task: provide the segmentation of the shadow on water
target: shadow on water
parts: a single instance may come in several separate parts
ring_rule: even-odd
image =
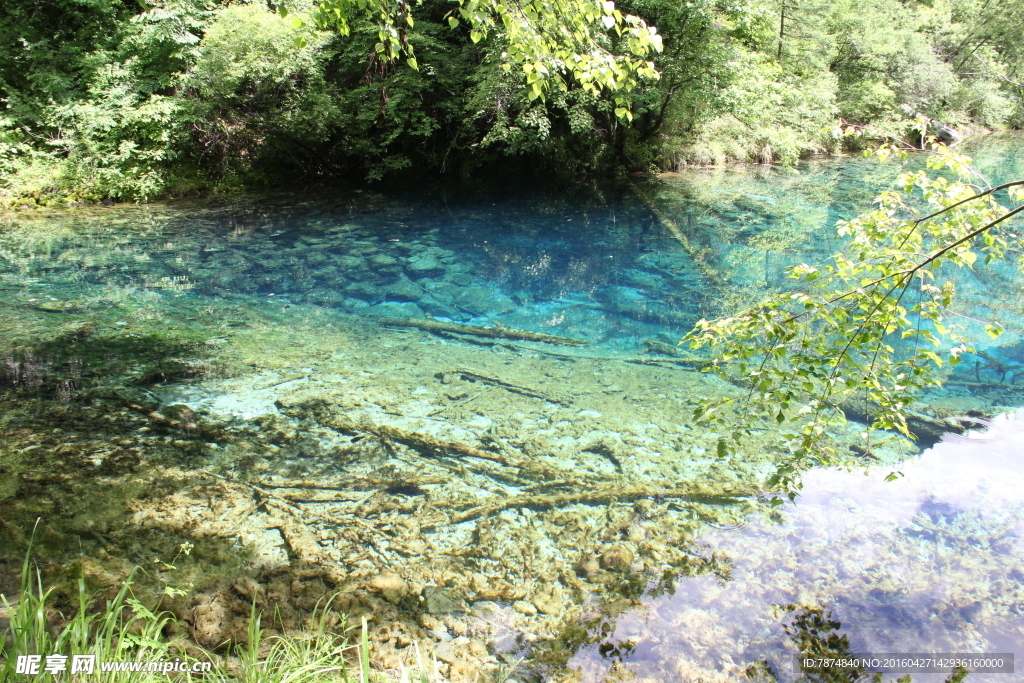
[[[34,344],[12,343],[0,354],[0,567],[0,587],[7,589],[16,584],[18,571],[31,529],[35,528],[35,559],[45,563],[56,560],[65,563],[83,555],[111,552],[124,532],[130,502],[154,488],[154,468],[177,465],[209,453],[201,438],[214,439],[190,417],[188,423],[148,422],[138,412],[160,408],[160,402],[151,390],[165,384],[210,377],[214,368],[209,347],[172,333],[134,333],[110,324],[103,315],[75,316],[94,318],[95,325],[54,315],[54,330],[36,330],[44,339]],[[212,554],[235,566],[223,549]],[[161,408],[169,416],[180,415],[172,405]],[[173,429],[171,424],[188,424],[194,429]],[[64,577],[74,581],[73,569]],[[21,341],[30,333],[20,333]]]
[[[135,386],[142,387],[197,378],[210,374],[212,367],[201,345],[160,334],[96,334],[96,328],[90,325],[83,326],[29,348],[8,349],[0,359],[0,393],[15,393],[21,398],[56,399],[64,404],[103,387]]]

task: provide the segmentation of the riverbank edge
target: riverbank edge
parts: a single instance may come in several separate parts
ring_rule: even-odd
[[[552,179],[568,184],[593,182],[596,178],[610,180],[626,175],[655,178],[662,174],[692,170],[749,166],[790,166],[806,159],[848,156],[876,146],[895,137],[887,130],[853,139],[836,136],[833,128],[825,131],[816,139],[804,139],[797,142],[798,152],[782,151],[772,145],[772,140],[759,131],[754,131],[744,140],[731,139],[724,135],[701,139],[699,134],[691,136],[664,136],[659,162],[649,169],[630,172],[620,166],[603,173],[574,176],[550,172]],[[0,186],[0,215],[33,211],[52,211],[116,205],[147,205],[170,201],[189,201],[266,194],[268,189],[265,185],[239,184],[236,180],[204,182],[199,176],[179,179],[176,185],[159,194],[134,199],[95,196],[86,185],[76,184],[24,194],[14,194]],[[275,191],[334,191],[340,185],[365,191],[380,191],[395,183],[395,178],[374,182],[361,182],[353,185],[344,177],[297,182],[290,186],[275,186]],[[510,173],[508,168],[490,166],[451,180],[458,184],[468,184]],[[966,126],[955,129],[963,137],[957,144],[1005,131],[976,126]],[[908,132],[912,130],[912,121],[898,122]],[[437,180],[428,171],[423,179]],[[525,165],[520,160],[515,169]]]

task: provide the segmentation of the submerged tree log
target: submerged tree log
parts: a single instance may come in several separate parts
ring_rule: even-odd
[[[909,431],[916,439],[917,445],[923,448],[928,448],[938,443],[946,433],[960,434],[967,428],[963,425],[939,419],[920,413],[907,411],[906,419]],[[879,411],[880,407],[876,403],[862,399],[848,399],[838,406],[848,418],[860,422],[870,425],[874,420],[873,415]]]
[[[568,493],[540,494],[527,494],[502,498],[491,503],[476,506],[455,514],[451,521],[456,524],[514,508],[552,509],[574,504],[587,504],[596,505],[635,501],[646,498],[682,498],[697,502],[715,504],[736,504],[742,499],[757,495],[760,491],[753,489],[718,489],[698,484],[683,487],[671,488],[615,484],[592,489]]]
[[[492,453],[461,443],[440,440],[427,435],[415,433],[384,425],[364,425],[363,429],[381,438],[405,444],[414,448],[439,453],[446,453],[459,456],[470,457],[492,461],[504,465],[510,464],[508,459],[500,455]]]
[[[442,456],[446,455],[458,458],[468,457],[492,462],[515,470],[517,475],[514,479],[517,485],[522,485],[522,479],[557,481],[562,479],[569,473],[526,459],[508,456],[483,450],[464,443],[439,439],[428,435],[404,430],[386,425],[378,425],[362,421],[357,423],[341,419],[327,419],[320,423],[343,433],[362,432],[375,435],[382,440],[400,443],[419,451]],[[575,481],[578,485],[588,487],[593,483],[582,477],[576,477]],[[509,479],[496,472],[490,472],[489,476],[498,479]]]
[[[436,373],[435,376],[445,382],[448,376],[457,376],[465,380],[496,386],[517,394],[539,399],[558,405],[571,406],[572,401],[528,387],[517,385],[495,377],[485,375],[469,370],[460,368],[454,371]]]
[[[679,226],[646,195],[631,179],[627,179],[628,184],[631,190],[667,230],[672,234],[706,279],[717,287],[725,286],[725,281],[718,272],[708,264],[703,252],[695,247]]]
[[[378,324],[389,326],[415,328],[430,332],[444,332],[473,335],[481,337],[532,341],[572,346],[588,346],[589,342],[585,340],[554,335],[512,328],[497,324],[492,327],[485,327],[445,322],[429,319],[377,317]]]

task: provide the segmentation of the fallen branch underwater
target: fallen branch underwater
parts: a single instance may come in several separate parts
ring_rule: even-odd
[[[947,434],[961,434],[968,428],[963,425],[952,423],[917,412],[907,412],[906,419],[908,430],[916,439],[915,444],[922,449],[928,448],[939,442]],[[869,425],[874,421],[873,415],[879,411],[880,406],[874,402],[861,399],[848,399],[837,406],[849,419]]]
[[[456,524],[497,513],[510,508],[533,508],[550,509],[575,504],[607,505],[612,503],[629,502],[646,498],[681,498],[714,504],[734,504],[743,499],[758,495],[761,491],[753,489],[735,489],[717,490],[697,484],[689,487],[671,488],[614,484],[589,490],[567,493],[543,494],[527,494],[512,496],[471,508],[455,514],[450,522]]]
[[[717,287],[725,286],[725,281],[719,273],[708,264],[704,254],[692,244],[689,239],[673,220],[652,201],[634,181],[628,178],[628,185],[634,194],[650,211],[665,229],[669,231],[708,281]]]
[[[484,384],[499,387],[514,393],[546,401],[557,405],[572,406],[572,401],[567,399],[524,386],[514,384],[498,378],[485,375],[466,369],[459,369],[454,371],[436,373],[435,377],[445,381],[448,376],[457,376],[465,380],[474,382],[478,381]]]
[[[417,449],[438,453],[447,453],[463,457],[469,457],[491,461],[506,466],[510,465],[509,460],[501,455],[485,451],[459,442],[445,441],[426,435],[415,433],[385,425],[362,425],[362,429],[384,439],[395,441]]]
[[[409,327],[431,332],[444,332],[465,334],[489,338],[510,339],[524,341],[532,341],[579,347],[590,345],[586,340],[559,336],[512,328],[497,324],[492,327],[485,327],[427,319],[379,317],[375,319],[381,325],[397,327]]]

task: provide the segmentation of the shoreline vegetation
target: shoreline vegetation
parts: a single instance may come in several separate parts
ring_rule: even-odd
[[[657,27],[660,52],[627,44],[632,30],[604,35],[582,27],[607,55],[651,53],[641,76],[595,86],[585,72],[510,61],[516,36],[473,29],[440,0],[422,2],[399,33],[401,58],[389,58],[373,19],[354,15],[343,28],[316,22],[315,5],[297,1],[286,8],[260,3],[165,0],[143,4],[106,0],[68,7],[49,0],[3,8],[0,27],[0,205],[14,208],[142,201],[284,187],[388,186],[438,177],[471,182],[499,174],[577,178],[667,171],[739,161],[789,164],[804,156],[855,150],[882,138],[910,136],[917,113],[959,132],[1014,129],[1024,124],[1024,42],[1020,38],[1023,10],[1011,3],[945,0],[907,4],[897,0],[718,3],[668,3],[657,0],[630,0],[617,5],[626,20]],[[856,140],[841,134],[850,125],[872,133]]]
[[[6,212],[19,213],[26,211],[60,211],[90,207],[137,205],[179,201],[226,201],[239,196],[274,196],[282,193],[315,195],[321,192],[329,192],[345,179],[328,179],[312,182],[300,180],[292,184],[278,184],[272,188],[262,184],[251,187],[219,186],[197,186],[151,196],[95,197],[75,187],[65,194],[15,196],[0,188],[0,215]],[[776,158],[762,159],[755,155],[744,158],[724,156],[710,160],[704,151],[693,149],[693,160],[679,162],[669,168],[652,167],[627,172],[618,168],[579,176],[552,175],[551,179],[565,187],[596,181],[612,181],[625,179],[627,188],[634,184],[628,179],[667,177],[687,171],[726,169],[746,166],[790,168],[799,161],[851,156],[859,156],[874,145],[882,145],[895,138],[890,134],[858,133],[856,143],[844,142],[831,149],[804,149],[794,157],[784,161]],[[1010,129],[996,129],[981,127],[955,128],[959,136],[956,145],[973,143],[985,137],[1018,131],[1017,127]],[[408,187],[407,182],[420,182],[419,178],[395,177],[389,182],[385,181],[345,184],[346,189],[385,191],[391,187]],[[918,121],[904,121],[906,137],[913,139],[920,129]],[[473,183],[482,185],[476,178],[451,178],[457,184]],[[927,149],[923,147],[916,151],[927,154]],[[495,169],[497,175],[508,169]],[[483,182],[494,183],[494,176]],[[426,188],[430,181],[423,181]]]
[[[283,633],[275,629],[274,614],[267,614],[254,600],[246,623],[245,638],[218,653],[202,648],[187,637],[188,625],[158,602],[138,598],[135,569],[121,584],[90,597],[83,577],[63,596],[52,586],[44,588],[42,576],[27,553],[17,594],[0,596],[0,675],[6,680],[87,680],[102,683],[213,680],[222,683],[318,683],[326,680],[341,683],[423,683],[440,680],[430,668],[437,661],[416,647],[414,661],[392,673],[372,669],[367,618],[349,620],[332,607],[336,596],[327,596],[312,609],[301,632]],[[76,604],[68,611],[63,603],[69,599]],[[181,551],[188,555],[191,544],[182,544]]]

